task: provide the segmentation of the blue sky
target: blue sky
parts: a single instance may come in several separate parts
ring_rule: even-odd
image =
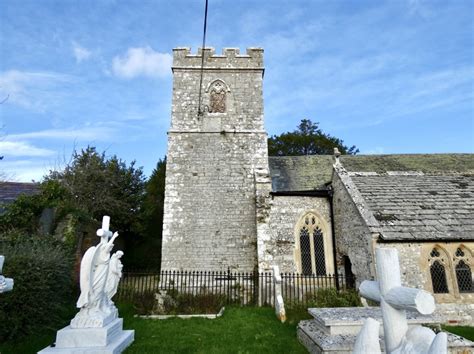
[[[379,1],[265,1],[209,0],[207,44],[220,52],[223,47],[263,47],[265,51],[264,105],[266,129],[271,135],[294,130],[301,119],[308,118],[319,123],[323,131],[343,139],[347,145],[356,145],[362,153],[429,153],[474,152],[474,1],[423,1],[419,0]],[[190,46],[194,52],[201,43],[204,1],[118,0],[2,0],[0,15],[0,100],[9,97],[0,107],[0,154],[5,156],[0,163],[0,172],[10,180],[21,181],[39,180],[50,169],[61,168],[69,161],[72,151],[90,145],[129,162],[133,160],[149,175],[159,159],[166,154],[166,132],[170,124],[172,75],[170,69],[172,47]]]

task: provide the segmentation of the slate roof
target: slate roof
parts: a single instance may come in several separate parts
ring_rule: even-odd
[[[325,184],[331,182],[332,178],[332,174],[333,156],[329,155],[309,155],[305,156],[295,156],[269,157],[269,163],[270,173],[272,180],[272,192],[295,191],[305,191],[322,189],[326,188]]]
[[[474,154],[408,154],[404,155],[358,155],[354,156],[344,155],[340,157],[341,163],[359,192],[368,208],[368,212],[374,216],[378,223],[382,238],[387,241],[440,240],[474,240]],[[306,191],[324,189],[332,179],[334,157],[329,155],[307,156],[270,157],[269,161],[273,192]]]
[[[30,183],[8,182],[0,182],[0,204],[4,204],[13,202],[16,199],[22,194],[32,195],[39,192],[39,184],[35,183]]]
[[[341,163],[347,171],[368,172],[374,172],[383,173],[389,171],[419,171],[432,174],[447,173],[465,173],[474,174],[474,154],[400,154],[398,155],[344,155],[340,156]]]
[[[385,240],[474,240],[474,175],[449,174],[441,175],[394,175],[385,174],[381,175],[354,175],[350,177],[361,194],[370,210],[381,227],[381,237]]]
[[[431,174],[460,173],[474,174],[474,154],[403,154],[399,155],[342,155],[340,159],[341,163],[347,171],[387,173],[389,171],[418,171]],[[273,192],[288,191],[305,191],[319,189],[324,189],[326,184],[331,182],[334,159],[332,155],[308,155],[302,156],[269,157],[269,163]]]

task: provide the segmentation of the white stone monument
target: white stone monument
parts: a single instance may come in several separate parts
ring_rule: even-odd
[[[273,267],[273,274],[274,292],[275,312],[278,319],[282,322],[286,322],[286,312],[282,295],[282,280],[279,268],[276,264]]]
[[[41,354],[58,353],[79,353],[110,354],[120,353],[134,341],[134,330],[123,330],[123,320],[118,317],[118,312],[112,300],[117,290],[122,271],[122,264],[120,259],[124,252],[118,251],[111,256],[114,240],[118,237],[118,233],[109,231],[110,217],[104,215],[101,229],[97,230],[100,241],[97,246],[90,247],[85,253],[81,262],[80,277],[80,287],[81,293],[76,305],[80,310],[72,320],[70,325],[58,331],[55,345],[40,351]]]
[[[11,278],[7,278],[2,275],[2,271],[5,258],[3,255],[0,255],[0,293],[8,292],[9,291],[13,290],[14,282],[15,281]]]
[[[434,297],[429,293],[423,290],[401,286],[400,268],[397,249],[392,248],[376,248],[376,265],[378,281],[363,281],[359,288],[360,294],[365,298],[380,303],[382,313],[385,345],[385,352],[389,354],[442,354],[447,353],[447,334],[442,332],[437,334],[425,327],[417,326],[408,329],[406,310],[415,310],[424,315],[433,313],[435,309]],[[379,322],[368,317],[357,337],[353,352],[355,354],[380,353],[379,334]]]

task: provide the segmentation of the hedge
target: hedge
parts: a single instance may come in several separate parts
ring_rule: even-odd
[[[71,252],[62,244],[51,237],[18,235],[9,234],[0,238],[0,254],[5,255],[5,262],[3,270],[3,274],[14,279],[14,288],[11,292],[0,294],[0,342],[10,340],[16,340],[28,335],[51,329],[64,324],[65,316],[72,314],[75,297],[73,289],[73,258]]]

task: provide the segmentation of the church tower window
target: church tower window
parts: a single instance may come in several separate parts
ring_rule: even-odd
[[[446,268],[445,266],[446,262],[446,258],[441,254],[439,249],[435,247],[432,250],[430,254],[430,272],[432,284],[433,292],[436,293],[449,293],[449,290],[446,275]]]
[[[324,235],[322,230],[320,221],[316,215],[309,213],[304,216],[298,225],[298,231],[300,270],[303,274],[308,275],[312,274],[321,275],[327,275],[326,256]]]
[[[454,259],[455,263],[455,269],[456,279],[458,287],[460,293],[470,293],[474,291],[473,286],[472,272],[470,265],[470,260],[468,256],[468,251],[460,247],[456,250]]]

